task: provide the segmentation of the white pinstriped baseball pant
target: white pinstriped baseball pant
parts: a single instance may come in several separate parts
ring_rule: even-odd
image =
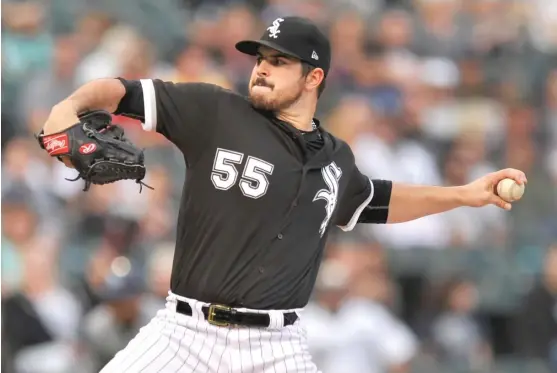
[[[159,311],[156,316],[145,326],[139,332],[129,344],[122,350],[102,369],[100,373],[144,373],[169,372],[184,373],[189,372],[226,373],[318,373],[316,366],[311,360],[306,341],[306,331],[300,324],[301,309],[277,311],[261,311],[246,309],[239,310],[270,314],[271,326],[267,328],[239,327],[220,327],[207,323],[200,308],[207,304],[192,299],[181,297],[169,292],[165,308]],[[177,299],[188,302],[193,310],[193,316],[187,316],[176,312]],[[282,313],[296,311],[300,317],[293,325],[284,327]]]

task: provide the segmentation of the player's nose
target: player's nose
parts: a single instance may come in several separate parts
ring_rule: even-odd
[[[257,67],[256,72],[258,77],[268,77],[270,74],[270,66],[266,61],[262,61]]]

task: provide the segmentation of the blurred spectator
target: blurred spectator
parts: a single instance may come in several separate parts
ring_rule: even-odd
[[[155,316],[150,308],[146,309],[141,303],[146,289],[142,278],[126,257],[115,257],[110,264],[110,270],[104,277],[101,284],[96,290],[96,294],[102,303],[95,307],[84,317],[83,326],[84,337],[90,347],[90,351],[97,365],[96,370],[99,370],[110,361],[117,352],[125,347],[131,338],[136,335],[141,327],[145,325]]]
[[[557,244],[555,244],[548,249],[544,262],[544,268],[540,282],[535,284],[526,297],[520,308],[516,318],[514,339],[519,353],[523,357],[539,359],[549,362],[554,372],[557,368]]]
[[[314,299],[308,305],[303,313],[304,321],[308,334],[308,343],[313,361],[322,369],[325,369],[332,354],[344,341],[339,339],[339,334],[340,328],[338,316],[338,311],[342,305],[348,289],[348,278],[350,274],[348,268],[337,260],[327,258],[321,266],[316,284]]]
[[[152,252],[149,258],[148,273],[149,284],[150,298],[146,302],[151,303],[152,310],[156,310],[160,309],[164,306],[166,297],[167,297],[170,285],[171,273],[173,264],[174,248],[174,242],[162,242],[152,249]]]
[[[555,201],[557,197],[557,189],[549,187],[552,183],[551,177],[544,167],[544,160],[541,153],[537,151],[537,145],[535,141],[534,132],[538,126],[537,114],[531,106],[523,106],[513,107],[509,118],[506,151],[506,166],[518,168],[529,174],[528,191],[529,204],[517,204],[513,209],[511,217],[515,223],[511,238],[516,246],[530,246],[534,242],[541,246],[549,245],[555,236],[555,231],[551,228],[555,220]],[[517,223],[521,221],[530,223],[523,225]]]
[[[70,95],[77,87],[75,83],[75,71],[80,59],[80,51],[78,41],[74,35],[58,36],[55,41],[52,56],[53,60],[48,70],[41,71],[31,78],[23,94],[22,99],[23,106],[22,111],[28,115],[26,119],[30,130],[34,133],[38,133],[42,127],[48,116],[52,107],[59,102]]]
[[[528,27],[529,35],[535,48],[540,51],[550,54],[557,52],[557,5],[552,0],[534,0],[528,3],[528,7],[524,9],[528,20]]]
[[[37,241],[36,236],[39,229],[39,220],[37,215],[28,199],[29,195],[24,190],[14,191],[2,197],[2,297],[9,295],[20,290],[24,280],[24,256]]]
[[[181,52],[177,58],[176,68],[176,72],[166,79],[175,82],[196,82],[201,81],[217,85],[230,90],[233,86],[231,84],[223,73],[217,70],[217,66],[213,65],[205,49],[199,46],[193,45],[189,45]]]
[[[356,141],[358,140],[362,133],[366,132],[378,119],[375,114],[371,109],[364,98],[360,96],[350,96],[343,99],[330,114],[326,121],[328,130],[336,136],[337,136],[350,145],[354,146]],[[349,118],[350,124],[346,123]]]
[[[463,10],[464,1],[460,0],[416,0],[415,3],[421,21],[416,28],[416,35],[414,39],[414,45],[417,51],[420,55],[424,55],[451,58],[457,58],[470,48],[472,33],[471,21],[467,14]]]
[[[44,180],[47,176],[48,170],[44,160],[37,159],[35,150],[33,147],[32,140],[21,137],[16,137],[4,149],[4,159],[2,171],[3,186],[1,194],[21,188],[26,189],[31,193],[35,193],[40,194],[45,192],[45,184]]]
[[[2,19],[3,23],[2,44],[3,57],[2,60],[3,72],[11,79],[15,81],[25,81],[25,76],[46,69],[51,66],[52,38],[48,33],[45,27],[46,6],[40,2],[31,0],[17,2],[8,2],[2,6]]]
[[[332,52],[331,61],[332,65],[330,75],[327,77],[328,83],[332,80],[338,80],[340,84],[346,84],[345,80],[351,81],[354,70],[364,57],[362,48],[365,44],[367,31],[365,21],[358,12],[352,11],[353,12],[345,11],[333,20],[330,32],[331,54]]]
[[[384,58],[386,66],[386,75],[389,79],[399,89],[398,95],[402,95],[406,89],[416,86],[419,64],[419,59],[412,50],[413,34],[414,21],[410,13],[404,10],[395,8],[384,12],[375,33],[375,37],[376,43],[384,47]],[[396,106],[403,103],[397,100],[404,100],[405,97],[395,96],[397,101]],[[397,107],[397,111],[403,108]]]
[[[459,83],[460,77],[460,73],[454,62],[448,59],[436,58],[431,58],[423,61],[420,71],[421,80],[424,85],[424,93],[428,100],[428,106],[425,107],[420,117],[421,127],[426,135],[436,140],[449,140],[457,135],[460,130],[457,119],[458,115],[458,101],[456,101],[454,96],[455,90]]]
[[[557,67],[552,70],[548,76],[545,92],[545,102],[546,108],[544,114],[545,126],[549,134],[549,147],[557,150]]]
[[[494,206],[488,206],[478,209],[465,207],[447,212],[443,217],[451,236],[450,246],[455,247],[477,248],[482,247],[502,247],[506,241],[506,216],[504,211]],[[485,161],[485,144],[480,136],[463,136],[454,142],[444,160],[444,185],[449,186],[464,185],[487,173],[495,171],[495,167]]]
[[[378,116],[370,120],[367,131],[359,134],[353,144],[353,149],[359,169],[365,174],[378,179],[387,179],[399,182],[436,185],[441,184],[441,178],[433,154],[419,142],[412,138],[404,138],[395,124],[382,117]],[[434,215],[400,225],[380,225],[362,227],[384,245],[392,248],[403,249],[422,247],[433,248],[446,248],[449,242],[449,234],[442,217],[438,215]]]
[[[247,86],[249,79],[255,60],[249,56],[237,52],[234,45],[240,40],[249,39],[262,32],[261,27],[250,8],[242,5],[232,6],[225,10],[223,16],[216,25],[216,29],[211,33],[203,37],[207,38],[213,38],[213,50],[217,56],[217,60],[221,62],[222,74],[226,75],[226,79],[230,79],[235,89],[241,92],[247,93]],[[197,38],[191,41],[197,43]],[[196,37],[202,37],[199,33]]]
[[[76,76],[76,83],[80,86],[93,79],[119,76],[122,68],[119,61],[119,57],[126,44],[130,44],[135,36],[135,30],[128,26],[120,25],[116,25],[102,33],[102,35],[97,43],[87,47],[92,49],[83,59],[77,69]]]
[[[337,277],[339,283],[330,287],[320,296],[321,311],[317,308],[305,316],[311,319],[308,329],[309,346],[316,349],[315,354],[320,357],[320,367],[325,373],[362,372],[409,372],[410,363],[417,351],[416,338],[406,325],[393,315],[390,305],[392,305],[392,285],[385,268],[380,249],[375,248],[371,249],[361,245],[347,245],[334,252],[324,269],[334,271],[327,277]],[[343,293],[342,288],[346,289],[343,302],[339,306],[338,299]],[[334,336],[329,337],[325,336],[326,331]],[[327,318],[327,310],[333,314]]]
[[[442,284],[440,294],[440,307],[437,315],[434,319],[431,326],[431,347],[440,360],[456,370],[468,370],[485,369],[491,361],[491,351],[488,344],[488,334],[483,325],[475,315],[478,303],[476,286],[466,279],[456,278],[447,281]]]
[[[557,191],[557,144],[549,154],[548,161],[548,168],[550,175],[550,184],[553,191]],[[546,227],[547,235],[551,241],[557,241],[557,215],[555,214],[552,216],[548,216],[544,222]],[[553,192],[553,199],[548,201],[549,209],[554,211],[557,210],[557,192]]]
[[[505,48],[514,41],[519,40],[519,20],[514,10],[516,5],[512,2],[497,0],[491,1],[479,1],[471,2],[468,6],[471,15],[474,19],[474,23],[472,29],[472,36],[471,45],[475,52],[483,54],[488,54],[493,52],[498,48]]]
[[[19,290],[3,299],[3,327],[6,338],[3,342],[9,344],[11,350],[14,354],[14,364],[17,372],[41,373],[70,372],[75,368],[78,328],[81,316],[81,309],[76,297],[59,284],[57,276],[57,261],[58,249],[55,242],[45,237],[38,237],[21,255],[22,276]]]
[[[25,118],[25,112],[21,110],[20,101],[23,96],[22,88],[30,75],[50,68],[53,39],[48,33],[45,27],[45,6],[37,1],[23,1],[19,2],[11,1],[2,3],[2,133],[2,148],[6,140],[15,135],[20,135],[26,132],[19,122]]]
[[[114,20],[107,13],[100,11],[89,11],[80,16],[76,21],[76,37],[80,46],[80,49],[85,56],[92,52],[98,47],[107,31],[114,26]]]

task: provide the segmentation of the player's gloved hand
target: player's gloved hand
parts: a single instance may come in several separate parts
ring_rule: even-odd
[[[516,169],[508,168],[496,172],[490,173],[462,187],[464,201],[466,206],[476,207],[480,207],[492,204],[506,210],[511,210],[511,204],[502,199],[496,192],[497,185],[502,179],[509,178],[514,180],[521,185],[528,182],[526,176],[522,171]]]
[[[145,185],[142,181],[145,176],[144,156],[143,151],[137,147],[124,137],[124,132],[122,128],[112,123],[112,115],[106,111],[98,110],[85,113],[79,116],[79,122],[61,132],[45,135],[42,130],[37,137],[40,146],[48,152],[50,156],[57,157],[61,162],[63,156],[80,173],[74,181],[84,178],[85,182],[84,192],[88,190],[91,184],[96,184],[100,185],[114,182],[119,180],[130,179],[134,180],[141,185]]]

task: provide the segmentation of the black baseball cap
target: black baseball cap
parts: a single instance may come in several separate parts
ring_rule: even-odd
[[[326,76],[330,68],[331,52],[330,44],[328,39],[319,29],[316,25],[306,18],[291,16],[293,17],[283,17],[275,19],[266,29],[260,40],[247,40],[241,41],[236,44],[236,49],[243,53],[256,56],[260,46],[266,46],[276,50],[284,54],[298,59],[315,67],[322,68]]]

